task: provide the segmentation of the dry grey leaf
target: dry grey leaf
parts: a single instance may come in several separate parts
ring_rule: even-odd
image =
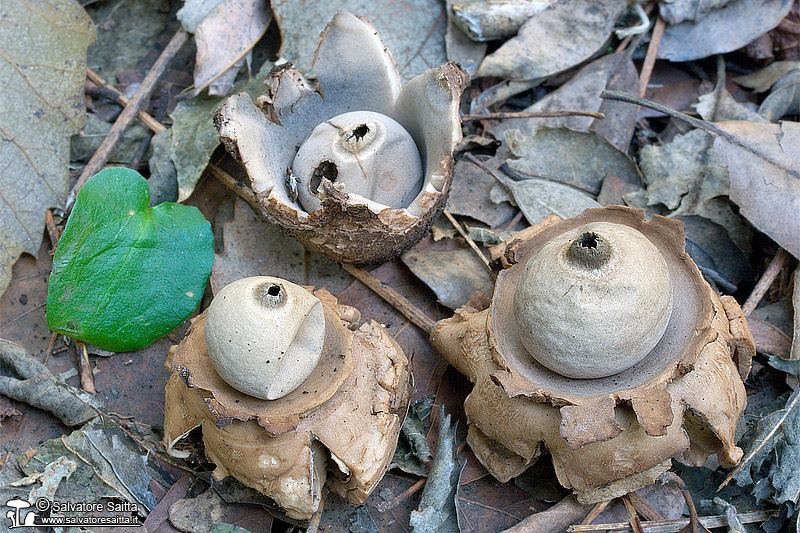
[[[515,180],[499,172],[497,176],[502,185],[511,192],[516,203],[530,224],[535,224],[553,213],[564,219],[579,215],[586,209],[591,208],[602,207],[599,203],[573,187],[549,180],[532,177],[521,180]],[[492,189],[493,194],[498,187]]]
[[[696,215],[674,216],[683,223],[686,242],[686,250],[697,265],[706,279],[715,283],[730,293],[735,292],[740,282],[751,280],[756,276],[744,252],[732,241],[726,228],[707,219]]]
[[[428,250],[412,249],[406,252],[401,256],[403,261],[413,273],[425,283],[436,295],[439,302],[450,309],[455,309],[466,303],[473,292],[480,292],[489,298],[493,294],[494,283],[483,263],[479,260],[471,249],[463,248],[452,250]]]
[[[207,166],[213,152],[220,143],[219,137],[213,123],[213,117],[223,102],[223,98],[204,95],[199,95],[193,98],[179,102],[176,108],[170,116],[173,120],[170,156],[177,172],[178,192],[178,201],[185,201],[193,191],[203,172]],[[263,80],[272,67],[272,63],[266,62],[253,79],[240,82],[235,85],[233,90],[235,93],[246,92],[254,99],[264,91]]]
[[[459,529],[456,511],[456,493],[458,485],[458,480],[461,469],[456,458],[455,439],[455,426],[450,424],[450,415],[446,415],[442,404],[439,413],[439,436],[435,458],[417,510],[411,512],[410,523],[413,533],[458,533]]]
[[[46,465],[63,456],[78,465],[68,482],[60,483],[57,496],[61,500],[90,503],[98,501],[102,498],[119,498],[137,504],[141,515],[146,515],[155,505],[155,498],[150,489],[150,483],[153,479],[165,486],[171,485],[169,477],[155,462],[139,452],[138,448],[125,431],[109,419],[96,419],[77,430],[60,438],[46,441],[38,446],[35,455],[29,458],[23,455],[18,458],[18,464],[26,475],[33,475]],[[149,427],[139,424],[128,428],[128,432],[143,441],[150,442],[157,440]]]
[[[401,434],[390,469],[396,467],[406,472],[423,477],[428,476],[427,464],[433,457],[425,435],[423,420],[429,417],[435,398],[431,396],[427,396],[413,401],[409,408],[408,414],[401,429]]]
[[[651,145],[643,148],[640,154],[640,166],[647,184],[646,199],[647,205],[664,204],[674,216],[687,215],[699,215],[725,227],[736,245],[747,253],[750,249],[751,233],[740,217],[733,212],[725,197],[729,194],[730,182],[727,170],[718,164],[711,149],[713,139],[707,132],[698,129],[676,136],[671,143],[661,146]]]
[[[516,159],[508,159],[506,164],[513,176],[523,180],[529,177],[544,178],[572,186],[588,194],[595,196],[599,193],[603,180],[609,175],[614,175],[625,181],[634,185],[642,185],[641,174],[632,159],[615,147],[599,134],[592,132],[581,132],[563,128],[539,128],[533,135],[527,136],[516,130],[510,130],[505,133],[504,141]]]
[[[11,484],[13,486],[28,485],[38,482],[42,485],[32,488],[29,494],[28,501],[32,503],[43,497],[52,501],[59,486],[63,480],[68,479],[77,468],[77,463],[63,456],[45,466],[44,470],[40,473],[38,472]]]
[[[384,43],[396,61],[403,83],[431,68],[438,66],[446,62],[445,37],[447,22],[444,4],[438,0],[410,0],[406,2],[385,3],[366,0],[345,0],[338,2],[316,2],[310,10],[308,3],[298,0],[272,0],[272,9],[280,29],[282,40],[280,56],[294,63],[297,68],[306,74],[312,74],[311,66],[320,33],[338,11],[347,11],[369,19],[379,32]]]
[[[177,11],[176,16],[185,30],[190,33],[194,33],[197,26],[210,11],[222,3],[225,0],[184,0],[183,6]]]
[[[495,203],[490,198],[490,192],[497,182],[488,172],[479,166],[469,161],[460,160],[455,163],[454,175],[447,201],[447,209],[451,214],[468,216],[484,223],[491,227],[498,227],[507,222],[515,215],[516,209],[507,203]]]
[[[44,225],[45,211],[50,207],[63,207],[68,190],[69,137],[77,133],[83,125],[85,112],[83,95],[86,67],[86,48],[96,37],[91,20],[83,9],[71,0],[49,0],[45,6],[23,2],[4,2],[2,9],[0,70],[3,81],[2,112],[0,116],[0,184],[2,203],[0,210],[0,295],[4,292],[11,279],[12,266],[24,251],[36,257],[40,248]]]
[[[552,128],[563,127],[578,131],[593,131],[603,136],[621,151],[627,150],[635,128],[637,112],[636,108],[622,102],[602,99],[598,96],[605,89],[637,94],[639,90],[638,73],[632,61],[625,53],[607,55],[590,63],[577,72],[568,82],[524,110],[526,112],[539,112],[561,110],[579,110],[605,113],[604,119],[581,116],[506,120],[489,130],[496,138],[501,139],[507,130],[517,129],[526,134],[532,134],[539,128],[548,127]]]
[[[732,96],[724,87],[718,86],[714,91],[701,95],[698,99],[699,102],[696,107],[697,111],[704,120],[711,121],[740,120],[747,120],[757,122],[770,122],[766,118],[757,112],[734,100]]]
[[[758,111],[762,115],[769,121],[774,122],[787,115],[800,113],[800,68],[796,68],[788,73],[774,84],[770,93],[760,106]]]
[[[555,0],[462,0],[451,3],[455,22],[473,41],[487,41],[507,38],[516,34],[521,26],[529,19],[553,4]]]
[[[164,202],[173,202],[177,200],[178,193],[177,174],[175,167],[170,157],[170,152],[172,141],[172,129],[166,129],[155,134],[151,140],[152,155],[148,161],[150,173],[148,180],[150,191],[150,206],[154,206]]]
[[[448,19],[445,41],[447,56],[448,61],[452,61],[458,63],[468,73],[470,77],[474,76],[479,66],[485,55],[487,46],[485,43],[476,42],[469,38],[455,23],[453,9],[453,0],[446,0],[447,19]],[[483,4],[482,0],[472,0],[468,3]]]
[[[194,74],[195,95],[199,94],[199,88],[210,82],[209,95],[222,96],[226,95],[243,63],[243,55],[249,51],[264,34],[272,17],[265,0],[224,0],[224,2],[213,8],[196,27],[195,35],[196,55]]]
[[[224,514],[227,504],[216,492],[213,488],[210,488],[195,498],[178,500],[169,507],[169,521],[180,531],[192,533],[210,533],[215,522],[219,522]]]
[[[628,9],[628,2],[597,2],[593,0],[560,0],[529,19],[522,25],[517,36],[507,41],[496,51],[486,57],[478,70],[477,77],[493,76],[518,80],[527,80],[543,78],[572,67],[587,59],[599,49],[611,36],[615,23]]]
[[[597,197],[597,202],[604,206],[613,205],[626,205],[623,197],[629,194],[637,193],[642,190],[642,187],[627,182],[612,174],[604,179],[599,193]]]
[[[772,124],[738,121],[728,121],[714,124],[728,135],[718,135],[714,143],[714,151],[717,162],[728,169],[730,176],[730,199],[740,207],[740,213],[759,229],[796,257],[800,257],[800,202],[800,147],[800,124],[786,121],[779,124]]]
[[[658,58],[673,61],[689,61],[737,50],[771,29],[775,28],[786,15],[793,4],[793,0],[734,0],[723,7],[712,10],[695,20],[688,20],[675,24],[668,25],[665,29],[658,51]]]
[[[112,124],[105,122],[93,114],[86,114],[86,120],[84,126],[78,134],[71,137],[70,144],[70,162],[87,162],[98,148],[112,127]],[[131,162],[139,148],[140,142],[150,134],[140,121],[136,120],[126,129],[121,138],[113,148],[109,157],[109,162],[127,164]]]
[[[734,79],[736,83],[744,87],[752,89],[756,92],[761,93],[768,91],[772,86],[776,82],[790,71],[800,67],[800,61],[775,61],[765,68],[755,73],[739,77]]]
[[[305,251],[302,245],[295,241],[288,239],[277,227],[262,220],[243,199],[237,198],[233,219],[225,223],[223,231],[224,252],[215,256],[213,271],[210,280],[212,290],[215,294],[223,287],[234,281],[244,277],[260,275],[276,276],[298,284],[324,287],[336,295],[352,283],[352,278],[343,270],[339,264],[316,254]]]
[[[695,20],[706,15],[709,11],[723,7],[734,0],[667,0],[659,2],[659,14],[668,24],[676,24],[688,20]]]

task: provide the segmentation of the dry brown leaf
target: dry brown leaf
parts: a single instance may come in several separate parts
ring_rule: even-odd
[[[226,95],[243,63],[243,55],[247,53],[263,35],[272,17],[265,0],[226,0],[209,12],[196,27],[195,40],[197,50],[194,76],[195,94],[200,93],[197,89],[209,83],[209,95]]]
[[[715,125],[728,135],[717,135],[714,144],[715,157],[718,163],[728,169],[730,176],[730,199],[740,207],[740,212],[755,226],[796,257],[800,257],[800,160],[800,123],[784,121],[780,124],[771,124],[741,121],[726,121]]]
[[[4,395],[0,395],[0,422],[7,418],[15,416],[19,416],[21,413],[14,408],[9,398]]]
[[[756,348],[759,353],[765,353],[773,355],[777,355],[784,358],[789,358],[793,341],[783,332],[778,328],[772,324],[763,320],[749,316],[747,321],[753,336]]]
[[[509,40],[496,51],[485,58],[477,73],[478,77],[492,76],[520,80],[543,78],[572,67],[587,59],[599,49],[610,37],[616,22],[628,9],[628,2],[598,2],[594,0],[560,0],[531,18],[522,25],[517,36]]]

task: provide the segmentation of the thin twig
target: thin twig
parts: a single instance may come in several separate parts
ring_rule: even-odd
[[[58,333],[52,333],[49,341],[45,351],[44,364],[46,366],[53,351],[54,346],[57,339]]]
[[[496,276],[492,269],[488,259],[469,235],[461,226],[459,222],[452,216],[446,208],[442,211],[446,217],[455,228],[460,235],[465,239],[467,243],[481,261],[492,278],[496,280]]]
[[[628,495],[624,495],[622,498],[623,503],[628,513],[630,525],[632,530],[636,533],[643,533],[643,529],[642,524],[638,516],[635,508],[632,503],[628,497]]]
[[[619,101],[646,107],[684,121],[693,127],[701,129],[707,132],[725,139],[738,145],[742,144],[734,136],[725,132],[711,123],[690,116],[668,107],[649,100],[625,93],[617,91],[611,91],[605,90],[601,92],[600,97],[604,99]]]
[[[665,517],[655,509],[645,500],[635,492],[631,492],[627,496],[639,515],[643,517],[645,520],[656,521],[665,520]]]
[[[718,491],[725,487],[734,477],[740,471],[745,467],[749,467],[750,462],[782,426],[784,422],[795,406],[800,396],[800,386],[793,391],[784,408],[784,411],[780,418],[769,432],[761,441],[747,456],[743,458],[739,464],[734,470],[730,472],[717,489]]]
[[[605,500],[595,504],[591,510],[581,522],[583,525],[590,524],[596,520],[599,515],[605,510],[612,500]]]
[[[512,230],[517,223],[520,222],[524,215],[523,214],[521,210],[519,210],[516,214],[511,220],[503,229],[502,227],[502,231],[508,231]]]
[[[226,171],[212,163],[206,169],[224,185],[233,191],[241,198],[247,202],[256,213],[262,213],[262,207],[258,198],[251,188],[244,186]]]
[[[677,533],[689,524],[689,518],[683,518],[675,520],[647,521],[642,522],[643,530],[648,533]],[[572,533],[596,531],[630,531],[630,524],[626,521],[617,523],[582,525],[574,525],[567,528],[567,533]],[[738,516],[741,523],[745,524],[762,522],[767,520],[776,513],[775,509],[770,511],[759,511],[740,514]],[[706,528],[719,528],[728,526],[728,518],[724,515],[714,515],[699,518],[699,522]]]
[[[347,264],[342,264],[342,267],[348,272],[377,294],[415,325],[430,335],[434,327],[436,322],[428,316],[420,309],[414,305],[390,286],[369,272],[362,268]]]
[[[57,246],[58,242],[60,238],[60,232],[55,222],[52,212],[52,210],[48,209],[45,214],[46,222],[46,226],[49,238],[51,242],[52,248],[52,252],[54,252]]]
[[[80,375],[81,388],[91,394],[96,394],[96,390],[93,377],[91,370],[91,365],[88,356],[88,351],[84,342],[77,340],[75,344],[78,355]]]
[[[600,112],[569,110],[558,110],[554,111],[530,112],[501,112],[489,113],[465,114],[461,116],[461,121],[464,122],[479,120],[500,119],[498,120],[509,119],[540,118],[579,116],[587,116],[599,119],[605,118],[604,114]]]
[[[755,286],[742,307],[743,316],[747,317],[754,311],[768,290],[787,262],[789,255],[783,248],[780,248]]]
[[[144,101],[148,99],[154,89],[156,84],[168,65],[187,40],[188,34],[184,29],[180,28],[174,35],[155,62],[137,90],[114,124],[97,150],[84,168],[77,182],[71,191],[67,201],[67,209],[71,208],[78,192],[87,180],[102,169],[108,160],[112,150],[138,112]]]
[[[99,86],[108,91],[110,95],[114,97],[114,101],[124,107],[128,105],[130,100],[108,83],[91,69],[87,69],[87,76],[95,85]],[[137,112],[137,116],[149,129],[155,133],[168,129],[151,115],[143,110]]]
[[[404,500],[424,487],[427,478],[421,478],[419,480],[393,499],[379,503],[375,508],[379,512],[385,512],[398,506]]]
[[[663,18],[659,16],[655,23],[645,59],[643,64],[639,82],[639,97],[642,98],[645,96],[648,84],[652,74],[657,55],[658,50],[664,31],[666,23]]]
[[[670,481],[678,487],[684,499],[690,515],[689,520],[690,529],[691,533],[701,533],[706,530],[699,521],[695,505],[691,494],[688,490],[683,480],[674,472],[665,472],[661,477],[665,480]]]

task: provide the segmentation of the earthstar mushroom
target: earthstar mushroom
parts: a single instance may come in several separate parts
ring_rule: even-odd
[[[254,103],[245,92],[227,99],[214,120],[224,145],[243,165],[248,181],[239,191],[262,215],[312,250],[340,262],[364,264],[386,261],[419,241],[444,207],[453,171],[453,152],[461,136],[459,100],[468,79],[458,66],[449,63],[427,71],[402,85],[395,61],[369,21],[344,12],[339,12],[324,30],[313,63],[316,86],[290,65],[275,68],[265,81],[267,92]]]
[[[592,503],[619,496],[652,483],[676,458],[693,465],[702,465],[710,454],[716,453],[722,466],[733,467],[743,453],[734,443],[734,429],[747,401],[743,383],[754,351],[752,337],[733,297],[715,295],[685,251],[681,222],[657,216],[645,222],[644,211],[615,206],[588,210],[581,215],[549,226],[520,243],[509,244],[508,265],[499,275],[490,308],[482,309],[468,305],[457,310],[454,317],[438,322],[430,338],[434,347],[475,385],[464,406],[469,421],[467,442],[490,473],[503,483],[525,471],[548,448],[560,483],[574,490],[581,503]],[[652,329],[662,332],[655,341],[647,336]],[[612,364],[611,370],[602,368],[606,359]]]
[[[180,345],[171,350],[167,365],[172,372],[166,387],[164,443],[171,454],[182,455],[175,446],[194,429],[201,426],[205,454],[216,466],[213,475],[218,481],[230,475],[275,500],[291,518],[306,520],[318,509],[323,485],[354,503],[362,503],[383,477],[393,456],[410,397],[408,362],[398,344],[373,320],[356,327],[360,314],[353,308],[342,305],[324,289],[313,291],[277,278],[258,277],[239,280],[221,290],[207,311],[195,320]]]

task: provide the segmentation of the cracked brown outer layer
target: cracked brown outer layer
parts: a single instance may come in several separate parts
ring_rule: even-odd
[[[578,217],[548,227],[517,247],[510,267],[500,274],[491,309],[462,308],[451,318],[438,322],[431,337],[432,345],[475,385],[464,406],[469,421],[468,442],[488,471],[503,483],[525,471],[539,455],[542,444],[550,451],[559,481],[566,487],[574,488],[581,502],[595,502],[624,494],[650,483],[669,467],[672,456],[699,466],[711,453],[717,453],[722,466],[731,467],[739,461],[743,452],[734,444],[734,429],[747,401],[740,371],[747,369],[753,342],[735,299],[716,296],[684,251],[681,223],[659,217],[645,223],[642,211],[616,207],[588,211]],[[628,224],[640,230],[666,255],[673,284],[673,301],[676,305],[664,338],[644,361],[613,377],[582,380],[563,378],[535,363],[516,338],[515,320],[504,311],[513,309],[507,301],[526,259],[554,235],[597,220]],[[736,352],[738,366],[731,357]]]
[[[298,390],[281,399],[270,401],[250,397],[231,388],[216,375],[205,348],[202,315],[195,321],[185,338],[171,356],[172,374],[166,388],[165,445],[170,449],[193,429],[201,425],[206,455],[217,467],[213,475],[219,480],[229,475],[274,499],[293,519],[308,519],[319,506],[322,488],[326,481],[331,489],[355,504],[363,502],[384,475],[392,458],[410,397],[408,362],[398,344],[374,321],[367,322],[354,332],[347,328],[352,324],[340,318],[348,308],[336,304],[336,299],[323,289],[313,293],[322,301],[326,314],[326,340],[319,368],[324,366],[326,375],[316,371]]]
[[[314,64],[320,82],[317,90],[292,66],[277,67],[265,81],[267,92],[254,104],[246,93],[230,97],[215,116],[215,124],[225,147],[244,167],[250,182],[234,189],[247,200],[270,222],[277,225],[309,249],[340,262],[362,264],[380,263],[398,255],[421,239],[444,208],[453,172],[453,151],[461,136],[459,109],[460,97],[467,83],[467,76],[457,65],[450,63],[427,71],[400,88],[396,65],[370,23],[341,12],[323,33]],[[356,110],[379,112],[395,119],[410,133],[420,151],[425,177],[421,192],[407,208],[393,209],[357,195],[344,193],[327,179],[322,180],[322,209],[307,214],[287,192],[285,180],[295,154],[315,126],[340,114]],[[352,59],[354,49],[365,57]],[[342,64],[328,65],[338,57]]]

